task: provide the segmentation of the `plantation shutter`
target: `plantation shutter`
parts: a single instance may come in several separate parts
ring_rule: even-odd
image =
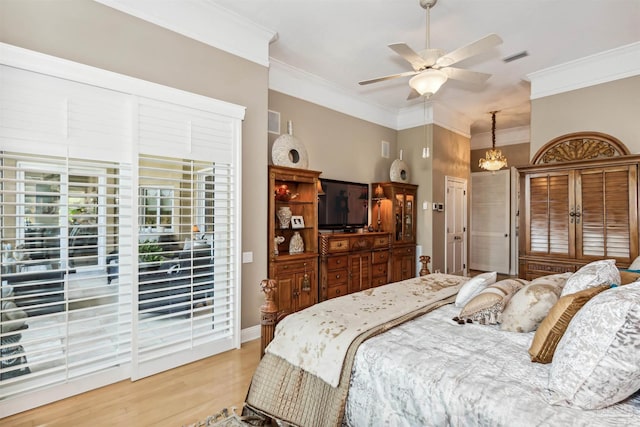
[[[569,209],[573,199],[573,189],[569,173],[560,173],[556,174],[539,174],[527,176],[527,199],[530,207],[525,211],[529,218],[529,227],[526,231],[528,244],[527,253],[555,254],[569,256],[574,249],[572,226],[569,222]]]
[[[581,252],[578,257],[599,259],[605,258],[615,258],[619,261],[629,263],[631,250],[631,226],[636,196],[629,182],[635,182],[636,170],[635,166],[624,166],[615,168],[584,170],[580,172],[577,190],[579,194],[577,201],[577,209],[581,211],[581,217],[577,229],[577,246]]]
[[[0,66],[0,165],[2,245],[2,303],[0,373],[0,413],[10,414],[130,377],[135,378],[239,346],[240,209],[239,194],[241,124],[244,108],[185,92],[37,54],[3,45],[3,62]],[[144,252],[152,246],[161,246],[160,251]],[[54,69],[58,76],[48,75]]]

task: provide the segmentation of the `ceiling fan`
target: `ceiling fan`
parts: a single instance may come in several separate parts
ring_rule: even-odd
[[[409,71],[392,75],[380,77],[359,82],[360,86],[375,83],[400,77],[413,76],[409,82],[411,91],[407,99],[412,99],[421,96],[428,98],[435,94],[439,89],[449,78],[479,84],[484,83],[491,75],[450,66],[502,43],[502,39],[497,34],[490,34],[474,42],[446,54],[442,49],[431,49],[429,31],[430,9],[435,6],[438,0],[419,0],[420,6],[426,10],[426,49],[419,52],[415,51],[404,43],[389,44],[389,47],[411,64],[413,71]]]

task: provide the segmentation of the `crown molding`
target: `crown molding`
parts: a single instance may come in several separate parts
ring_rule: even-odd
[[[339,112],[387,127],[395,129],[397,124],[396,119],[398,114],[397,110],[363,101],[356,94],[345,88],[336,85],[311,73],[298,69],[280,61],[271,58],[271,65],[269,71],[269,89],[311,102]]]
[[[441,102],[435,101],[428,101],[426,105],[426,113],[424,104],[417,104],[413,106],[401,109],[398,115],[397,131],[421,126],[425,124],[434,124],[460,135],[469,138],[470,136],[471,119],[460,113],[449,108]]]
[[[277,38],[277,32],[260,26],[207,0],[174,1],[140,0],[133,1],[127,0],[94,0],[107,6],[170,30],[248,60],[264,66],[269,66],[269,43]]]
[[[539,98],[612,81],[640,74],[640,41],[592,55],[532,73],[528,74],[527,78],[531,81],[531,99]]]
[[[530,126],[522,126],[520,127],[516,127],[500,130],[496,130],[496,146],[502,146],[525,143],[530,143]],[[477,149],[490,148],[492,145],[492,136],[491,132],[485,132],[476,134],[471,137],[470,148],[473,150]]]

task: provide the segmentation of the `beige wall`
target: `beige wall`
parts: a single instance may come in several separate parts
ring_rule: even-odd
[[[253,263],[242,265],[242,328],[259,325],[259,307],[263,300],[258,291],[259,281],[267,275],[266,217],[267,205],[266,190],[268,149],[267,130],[268,69],[97,3],[88,0],[66,1],[2,0],[0,4],[0,41],[10,44],[123,74],[241,105],[247,107],[245,119],[243,123],[242,176],[243,229],[242,250],[254,252]]]
[[[464,178],[467,182],[467,189],[470,189],[470,139],[435,125],[434,132],[433,169],[432,179],[433,201],[440,203],[445,203],[445,176]],[[433,233],[432,271],[437,269],[445,273],[445,241],[446,237],[445,228],[445,212],[435,212],[432,220]],[[467,212],[469,212],[470,201],[470,192],[467,190]]]
[[[551,96],[532,100],[531,110],[531,136],[530,159],[545,144],[556,137],[573,132],[594,131],[610,134],[623,142],[632,153],[640,153],[640,75]]]
[[[304,145],[308,153],[310,169],[322,172],[321,178],[325,178],[368,183],[389,180],[389,167],[395,158],[397,131],[341,113],[316,104],[275,91],[269,91],[269,109],[280,113],[280,133],[287,133],[287,120],[293,123],[293,133]],[[382,158],[381,153],[381,143],[382,139],[390,143],[390,158]],[[279,135],[269,133],[269,148]]]
[[[403,159],[407,162],[410,173],[410,183],[418,185],[417,216],[418,223],[417,236],[417,244],[422,248],[422,254],[431,256],[431,263],[429,267],[431,271],[438,270],[444,272],[445,225],[445,212],[432,212],[431,206],[433,202],[445,203],[445,176],[458,177],[469,181],[470,175],[470,139],[436,125],[428,125],[400,131],[398,137],[398,149],[403,149]],[[422,158],[422,147],[430,147],[430,157],[426,159]],[[428,202],[427,209],[423,209],[423,202]]]
[[[417,207],[417,219],[416,242],[420,250],[420,254],[428,255],[433,257],[432,242],[432,213],[431,209],[423,210],[422,207],[424,201],[431,203],[432,199],[432,162],[433,156],[425,159],[422,158],[422,149],[427,146],[433,155],[432,134],[434,126],[430,124],[425,126],[421,126],[404,130],[398,132],[398,150],[403,149],[403,159],[407,164],[409,172],[409,183],[418,185],[416,205]]]
[[[520,144],[516,144],[501,146],[497,147],[506,158],[509,167],[516,167],[529,164],[530,158],[529,159],[530,143],[522,143]],[[471,150],[470,159],[471,172],[483,172],[484,170],[479,167],[479,160],[485,157],[485,154],[488,148]]]

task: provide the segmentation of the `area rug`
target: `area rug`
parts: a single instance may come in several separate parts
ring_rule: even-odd
[[[236,408],[232,406],[231,410],[224,408],[223,410],[193,424],[183,425],[183,427],[235,427],[258,426],[269,426],[272,424],[264,418],[257,415],[253,415],[241,416],[236,413]]]

